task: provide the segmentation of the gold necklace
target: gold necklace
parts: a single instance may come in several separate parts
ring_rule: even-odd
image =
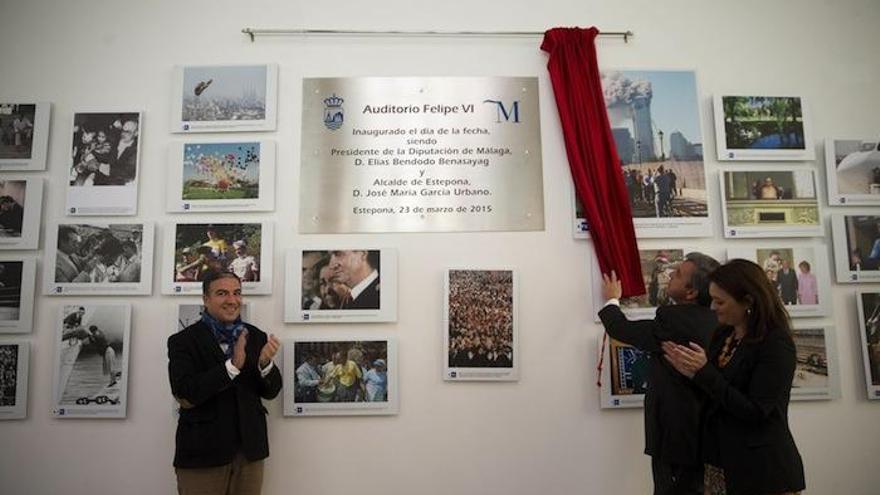
[[[733,332],[726,339],[723,347],[718,357],[718,365],[723,368],[728,364],[742,339],[736,339]]]

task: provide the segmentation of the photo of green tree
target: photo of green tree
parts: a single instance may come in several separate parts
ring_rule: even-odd
[[[805,149],[805,143],[802,106],[801,98],[795,97],[724,96],[722,99],[727,149],[800,150]]]

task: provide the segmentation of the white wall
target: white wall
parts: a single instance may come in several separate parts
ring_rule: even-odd
[[[605,67],[697,69],[712,216],[720,219],[709,97],[716,92],[799,93],[810,99],[816,140],[833,135],[870,135],[880,130],[877,49],[880,44],[880,5],[875,0],[694,2],[686,0],[609,2],[590,0],[539,2],[512,0],[417,2],[399,0],[314,2],[296,1],[0,1],[0,95],[53,102],[49,162],[47,185],[42,225],[62,218],[71,115],[75,108],[125,107],[145,110],[138,220],[157,222],[157,240],[171,222],[193,217],[164,214],[165,149],[175,138],[168,129],[172,65],[276,61],[280,66],[279,114],[278,141],[277,209],[269,215],[235,215],[276,221],[274,295],[252,298],[256,324],[279,335],[350,335],[355,329],[400,337],[401,413],[395,417],[283,418],[280,399],[270,404],[271,454],[264,493],[358,494],[639,494],[651,491],[649,460],[643,454],[642,410],[599,411],[594,368],[598,327],[593,321],[589,278],[593,256],[588,243],[570,238],[570,180],[540,39],[266,38],[252,44],[238,31],[245,26],[373,29],[540,30],[559,25],[596,25],[605,30],[633,29],[637,36],[628,44],[609,39],[599,40],[600,64]],[[303,239],[297,233],[301,90],[303,76],[538,75],[541,86],[546,228],[543,232],[345,236],[397,248],[400,260],[399,321],[394,324],[296,327],[282,324],[282,251]],[[28,419],[0,423],[0,490],[5,494],[173,493],[173,420],[165,367],[166,316],[178,301],[155,290],[151,297],[134,297],[128,414],[125,420],[58,420],[50,418],[54,320],[58,307],[74,299],[38,297],[33,335]],[[842,399],[791,405],[791,425],[805,462],[809,493],[876,494],[880,485],[878,403],[866,402],[852,287],[835,286],[833,319],[840,361]],[[508,384],[452,384],[441,381],[442,269],[448,265],[513,265],[521,272],[521,381]],[[696,241],[696,246],[724,251],[718,224],[713,238]]]

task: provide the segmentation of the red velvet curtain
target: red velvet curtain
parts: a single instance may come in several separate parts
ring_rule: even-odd
[[[628,193],[623,178],[621,165],[611,131],[602,90],[594,42],[599,31],[594,27],[586,29],[576,28],[554,28],[546,31],[541,49],[549,53],[548,66],[560,118],[571,172],[578,196],[584,208],[600,269],[604,274],[614,270],[621,279],[624,297],[645,294],[645,289],[636,242]]]

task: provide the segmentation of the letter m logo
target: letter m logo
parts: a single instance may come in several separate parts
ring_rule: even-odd
[[[496,123],[501,123],[503,121],[518,123],[520,122],[519,117],[519,101],[514,101],[508,111],[503,102],[499,100],[493,100],[487,99],[482,103],[490,103],[496,105]]]

